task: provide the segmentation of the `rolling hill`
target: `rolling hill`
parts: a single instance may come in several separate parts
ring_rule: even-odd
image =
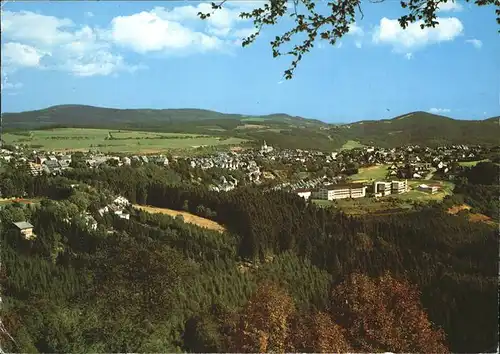
[[[446,144],[486,144],[496,145],[500,144],[500,132],[499,117],[494,117],[484,120],[457,120],[447,117],[424,112],[412,112],[392,119],[373,121],[363,121],[343,125],[338,128],[339,132],[342,136],[347,136],[354,140],[358,140],[365,145],[375,145],[385,147],[390,147],[408,144],[417,144],[431,146]]]
[[[446,117],[423,112],[413,112],[391,119],[366,121],[337,125],[329,124],[316,120],[282,114],[274,114],[262,116],[250,116],[238,114],[226,114],[202,109],[117,109],[78,105],[61,105],[39,110],[16,113],[3,113],[5,131],[14,130],[24,130],[45,129],[53,127],[86,127],[112,129],[148,130],[153,131],[204,134],[237,137],[255,140],[265,140],[271,144],[289,148],[332,150],[337,149],[350,140],[358,141],[362,144],[389,147],[411,144],[433,146],[441,144],[499,144],[500,128],[498,117],[481,120],[457,120]]]

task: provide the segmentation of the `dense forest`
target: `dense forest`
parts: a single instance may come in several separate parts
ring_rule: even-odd
[[[28,169],[8,165],[0,180],[2,196],[42,197],[39,205],[10,204],[0,209],[2,320],[5,330],[0,337],[2,350],[13,352],[254,352],[258,351],[339,352],[495,352],[498,344],[498,235],[495,226],[471,221],[463,215],[449,215],[445,209],[452,200],[404,213],[385,215],[348,216],[337,210],[317,207],[292,194],[242,187],[230,192],[215,193],[188,181],[186,170],[181,166],[166,168],[148,166],[90,169],[78,166],[63,176],[30,176]],[[479,210],[498,214],[498,165],[486,163],[466,170],[457,186],[457,194]],[[184,223],[182,218],[144,212],[129,207],[130,221],[109,213],[102,216],[96,211],[119,193],[134,203],[190,211],[224,224],[226,231],[222,233]],[[34,225],[35,240],[24,240],[11,223],[26,220]],[[89,227],[86,213],[90,213],[98,223],[95,229]]]

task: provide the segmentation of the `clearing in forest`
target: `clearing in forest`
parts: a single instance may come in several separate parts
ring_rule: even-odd
[[[220,232],[224,232],[226,229],[221,225],[214,221],[183,211],[179,211],[171,209],[140,205],[134,205],[135,208],[142,210],[149,213],[157,213],[166,214],[172,217],[175,217],[179,215],[182,215],[184,219],[184,222],[193,224],[201,227]]]
[[[364,147],[364,145],[357,141],[353,140],[348,140],[341,148],[341,150],[348,150],[356,148],[360,148]]]
[[[487,162],[491,160],[485,159],[482,160],[470,161],[462,161],[458,162],[460,166],[467,167],[472,167],[476,165],[481,162]]]

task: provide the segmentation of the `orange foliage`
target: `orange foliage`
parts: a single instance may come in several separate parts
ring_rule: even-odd
[[[292,298],[282,289],[271,283],[265,283],[260,286],[256,292],[251,298],[240,314],[240,318],[231,341],[232,350],[243,352],[266,352],[270,351],[279,352],[284,352],[286,348],[287,337],[289,336],[289,320],[295,311]]]
[[[406,281],[399,281],[387,274],[375,280],[363,275],[356,274],[333,290],[332,297],[332,312],[337,314],[342,322],[346,325],[351,341],[356,344],[356,349],[369,352],[380,351],[442,353],[448,352],[445,343],[444,333],[440,330],[434,330],[420,303],[419,292]]]
[[[289,339],[290,347],[288,351],[299,352],[342,353],[353,352],[344,335],[345,330],[333,321],[329,314],[322,312],[318,312],[313,314],[299,315],[294,322],[293,331]]]
[[[295,309],[293,301],[287,292],[273,283],[263,283],[242,310],[236,314],[237,321],[232,324],[232,329],[229,334],[229,351],[240,352],[334,352],[338,353],[353,352],[378,352],[382,351],[399,352],[448,353],[442,330],[434,330],[420,303],[418,291],[407,282],[396,280],[388,274],[376,279],[372,279],[364,275],[355,274],[332,291],[332,305],[329,312],[298,313]]]

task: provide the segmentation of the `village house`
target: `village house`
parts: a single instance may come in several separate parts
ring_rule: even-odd
[[[311,190],[307,189],[296,189],[294,192],[300,197],[305,198],[303,199],[308,200],[311,196],[312,193]]]
[[[30,171],[30,172],[32,176],[36,176],[40,175],[43,171],[43,169],[42,165],[30,162],[28,163]]]
[[[418,188],[419,190],[433,194],[437,193],[441,187],[437,185],[430,185],[422,184],[418,186]]]
[[[27,240],[30,240],[35,238],[36,237],[33,231],[34,226],[28,222],[24,221],[20,222],[17,222],[13,223],[15,227],[19,230],[20,234]]]
[[[123,207],[130,205],[130,202],[126,198],[122,196],[118,196],[113,200],[113,204]]]

